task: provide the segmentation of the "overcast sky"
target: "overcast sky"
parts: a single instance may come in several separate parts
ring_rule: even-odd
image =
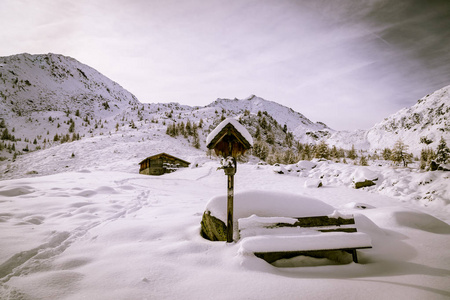
[[[142,102],[178,102],[189,105],[206,105],[218,98],[245,98],[253,94],[292,108],[314,121],[321,121],[338,130],[367,129],[402,108],[414,105],[418,99],[450,83],[450,0],[420,0],[361,1],[341,0],[254,0],[203,0],[160,0],[73,0],[0,0],[0,57],[26,52],[31,54],[56,53],[70,56],[96,69],[134,94]]]

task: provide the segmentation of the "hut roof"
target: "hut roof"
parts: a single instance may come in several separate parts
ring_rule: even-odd
[[[156,159],[162,156],[170,157],[170,158],[178,160],[183,162],[187,164],[189,164],[191,163],[184,160],[168,154],[163,152],[163,153],[156,154],[148,157],[141,161],[139,164],[141,164],[145,161],[149,159]]]
[[[223,139],[223,137],[227,135],[230,129],[233,135],[247,148],[251,148],[253,145],[253,139],[250,134],[236,119],[232,118],[227,118],[218,125],[208,136],[206,140],[207,148],[211,149],[215,147],[215,145]]]

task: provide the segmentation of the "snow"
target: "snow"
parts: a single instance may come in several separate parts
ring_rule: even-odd
[[[352,218],[352,216],[347,214],[345,214],[337,210],[336,210],[331,214],[327,216],[330,218],[337,218],[335,219],[340,218],[347,219]]]
[[[320,187],[321,183],[321,180],[319,179],[309,179],[304,182],[304,187],[309,188],[316,188]]]
[[[353,181],[356,182],[362,182],[366,180],[376,181],[378,179],[379,175],[375,172],[369,169],[370,168],[366,168],[362,167],[364,168],[358,168],[352,173]]]
[[[363,247],[370,247],[371,245],[370,237],[366,234],[358,232],[354,233],[335,232],[325,233],[313,233],[308,232],[303,234],[299,233],[295,235],[278,235],[274,236],[262,235],[250,237],[246,237],[240,244],[239,253],[243,255],[250,254],[256,252],[269,252],[292,251],[298,251],[302,250],[307,251],[329,249],[339,249]]]
[[[236,119],[232,118],[227,118],[220,123],[208,136],[207,135],[206,142],[207,146],[214,138],[223,128],[229,124],[231,124],[242,136],[252,147],[253,145],[253,139],[251,135],[246,128],[239,123]]]
[[[317,216],[328,215],[334,211],[333,207],[319,200],[313,198],[291,193],[281,192],[254,190],[246,190],[248,191],[234,193],[234,217],[235,221],[242,218],[247,218],[254,214],[260,217],[296,217]],[[220,195],[212,198],[206,205],[206,210],[210,211],[212,215],[226,223],[227,217],[227,195]]]
[[[316,163],[309,161],[305,160],[301,160],[295,165],[301,170],[310,170],[316,167]]]
[[[330,260],[299,257],[270,264],[249,254],[242,255],[242,243],[209,242],[199,235],[201,216],[206,208],[225,219],[226,177],[217,169],[218,161],[205,161],[197,168],[185,169],[157,177],[138,175],[134,161],[126,159],[115,164],[116,172],[109,169],[106,155],[87,156],[82,169],[63,172],[64,166],[54,175],[11,179],[0,181],[0,299],[239,299],[298,299],[299,295],[308,299],[392,299],[445,299],[449,298],[450,242],[449,214],[443,201],[436,204],[440,209],[422,205],[420,201],[367,190],[356,190],[344,185],[331,184],[319,189],[304,189],[305,177],[274,174],[269,166],[239,165],[235,179],[236,209],[240,218],[256,216],[287,218],[316,211],[333,213],[335,208],[345,214],[354,214],[358,231],[370,238],[373,248],[358,251],[359,264],[334,264]],[[350,177],[357,166],[319,163],[312,171],[336,173]],[[64,157],[64,152],[52,152],[56,161]],[[88,145],[80,141],[71,145],[81,147]],[[97,141],[96,147],[104,145],[106,139]],[[36,169],[30,158],[28,170]],[[438,175],[433,175],[434,180],[444,182]],[[298,241],[282,241],[288,246]],[[311,240],[307,245],[317,245],[318,241]],[[41,170],[50,170],[51,166],[41,166]],[[13,173],[28,169],[12,169]],[[38,152],[29,155],[38,158]]]
[[[305,131],[331,133],[337,145],[355,145],[359,149],[394,143],[406,131],[399,126],[399,134],[383,135],[384,127],[401,123],[404,117],[416,113],[432,118],[437,115],[436,107],[448,100],[448,87],[432,95],[412,109],[402,111],[369,132],[337,133],[320,123],[313,123],[300,114],[278,104],[254,96],[245,101],[219,100],[212,106],[194,108],[175,103],[161,104],[141,104],[128,92],[96,71],[72,59],[58,55],[38,56],[25,54],[4,59],[4,94],[11,100],[0,103],[7,125],[23,141],[16,142],[19,149],[35,138],[43,149],[0,162],[0,299],[281,299],[357,299],[448,299],[450,267],[450,197],[449,172],[424,172],[416,169],[374,165],[366,167],[321,161],[302,161],[294,165],[276,167],[284,174],[275,174],[271,165],[239,164],[235,179],[235,224],[241,228],[240,238],[261,239],[270,232],[255,230],[257,222],[293,221],[293,217],[315,215],[354,216],[359,235],[370,238],[373,248],[358,251],[359,263],[340,264],[327,259],[299,257],[277,261],[272,265],[247,253],[244,239],[231,244],[207,241],[200,236],[200,222],[205,209],[226,222],[226,176],[218,168],[220,162],[207,158],[203,150],[192,148],[187,138],[166,136],[164,122],[205,121],[199,133],[202,147],[208,130],[217,118],[216,107],[224,107],[228,116],[242,114],[246,108],[253,114],[266,111],[298,137],[306,137]],[[151,154],[165,152],[192,162],[191,167],[158,177],[138,175],[138,163]],[[271,237],[281,234],[293,237],[274,243],[262,242],[261,247],[293,247],[300,242],[295,236],[311,238],[307,245],[317,247],[330,241],[313,232],[296,228],[283,228],[272,231]],[[448,138],[448,133],[439,129],[447,123],[443,113],[429,129],[419,122],[412,127],[406,141],[414,143],[422,135]],[[84,136],[81,140],[57,145],[51,142],[53,135],[67,133],[70,118],[76,123],[77,132]],[[376,185],[356,190],[352,188],[355,177],[376,178]],[[32,84],[14,88],[15,73]],[[234,118],[232,124],[245,136],[247,131]],[[12,108],[22,110],[22,117],[13,112]],[[93,124],[83,124],[88,115]],[[138,129],[128,127],[133,119]],[[416,153],[421,148],[413,146],[409,149]],[[324,185],[320,188],[311,188],[319,182]],[[112,108],[102,107],[105,100]],[[78,108],[82,116],[74,116]],[[309,138],[301,142],[316,142]],[[167,116],[173,110],[173,119]]]

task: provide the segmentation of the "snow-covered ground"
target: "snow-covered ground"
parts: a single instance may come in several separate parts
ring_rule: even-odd
[[[188,158],[199,166],[156,177],[137,174],[140,155],[151,149],[159,150],[156,142],[142,142],[139,136],[129,138],[129,149],[113,144],[100,152],[101,139],[115,141],[113,136],[67,144],[43,151],[20,157],[21,167],[10,167],[10,173],[23,174],[35,169],[41,176],[4,180],[0,182],[0,299],[344,299],[448,299],[450,295],[450,219],[448,212],[448,194],[441,195],[435,204],[427,206],[414,199],[415,193],[403,193],[408,187],[399,184],[398,195],[390,192],[383,194],[382,183],[364,190],[355,190],[347,180],[355,171],[355,166],[319,163],[317,167],[283,175],[273,172],[273,167],[239,163],[235,181],[236,193],[252,190],[272,192],[276,196],[287,192],[317,199],[345,213],[355,214],[358,230],[371,236],[373,248],[359,251],[360,264],[335,264],[325,259],[300,257],[278,263],[276,267],[252,255],[239,252],[240,242],[230,244],[205,240],[199,235],[201,218],[209,200],[218,195],[226,195],[226,177],[221,170],[216,171],[220,163],[203,158],[204,154],[192,150]],[[313,188],[304,182],[322,177],[323,187]],[[91,153],[82,163],[77,143]],[[108,153],[113,158],[122,157],[122,161],[105,165]],[[426,175],[436,176],[435,181],[448,184],[448,175]],[[45,159],[44,154],[53,157],[55,171]],[[385,176],[386,172],[371,168],[371,172]],[[404,177],[404,173],[393,174],[400,182]],[[32,158],[42,160],[41,164],[33,162]],[[75,151],[75,158],[70,158],[71,151]]]

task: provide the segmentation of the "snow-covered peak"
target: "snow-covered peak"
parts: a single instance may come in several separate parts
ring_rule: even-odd
[[[135,96],[124,89],[118,84],[109,79],[94,69],[70,57],[51,53],[39,55],[33,55],[25,53],[6,57],[0,57],[0,88],[0,114],[6,114],[12,111],[17,114],[24,115],[38,111],[79,111],[84,114],[101,114],[105,116],[139,103]]]
[[[321,122],[314,123],[302,114],[290,108],[275,102],[266,100],[254,95],[252,95],[243,99],[217,99],[206,107],[215,107],[230,111],[237,115],[242,114],[247,111],[255,115],[259,113],[266,112],[278,122],[282,126],[286,125],[287,129],[293,133],[295,137],[304,142],[310,142],[329,134],[335,131]]]
[[[440,89],[433,93],[424,97],[411,107],[402,109],[371,128],[367,133],[367,139],[372,148],[380,148],[391,147],[401,138],[404,143],[410,146],[410,151],[414,153],[420,153],[421,149],[425,147],[430,147],[434,148],[442,137],[449,142],[450,138],[450,85]]]

